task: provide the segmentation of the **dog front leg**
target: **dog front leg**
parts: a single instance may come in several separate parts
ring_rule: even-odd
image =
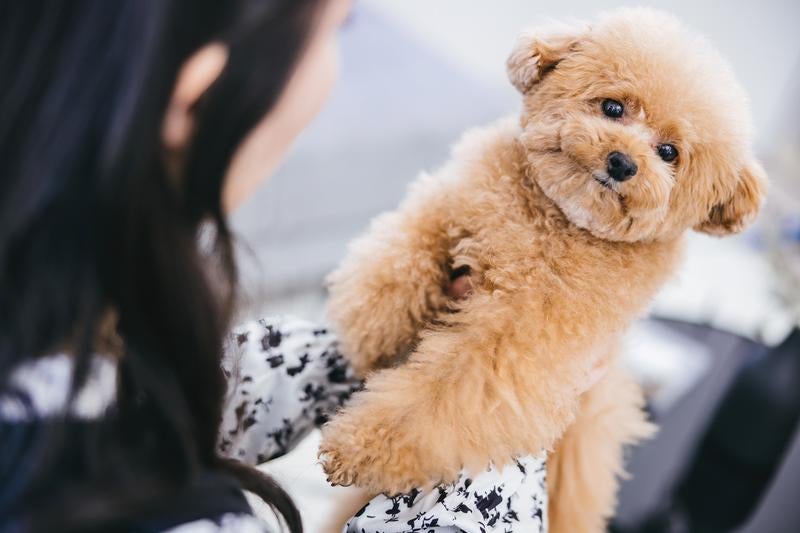
[[[388,366],[407,353],[425,323],[448,304],[445,291],[448,280],[448,248],[453,232],[451,207],[452,193],[445,184],[433,177],[426,177],[417,184],[397,211],[381,215],[373,221],[368,232],[350,245],[348,255],[339,267],[328,278],[329,293],[328,312],[341,342],[341,349],[360,376],[375,368]]]
[[[578,394],[569,377],[574,374],[576,382],[589,364],[576,365],[574,357],[560,356],[536,327],[519,327],[519,321],[527,319],[525,305],[531,299],[522,293],[515,301],[501,302],[486,293],[471,297],[465,309],[453,315],[449,327],[425,332],[416,350],[405,364],[372,375],[365,390],[324,428],[320,458],[331,483],[345,485],[355,484],[372,492],[396,493],[454,480],[463,467],[473,473],[493,464],[501,468],[519,456],[533,454],[552,447],[572,420],[578,405]]]

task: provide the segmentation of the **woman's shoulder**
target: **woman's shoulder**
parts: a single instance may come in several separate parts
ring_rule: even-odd
[[[11,422],[29,421],[62,414],[69,401],[74,359],[67,354],[59,353],[30,360],[14,369],[8,379],[9,386],[0,397],[0,420]],[[88,420],[100,417],[113,404],[116,394],[116,380],[117,366],[116,361],[109,357],[95,356],[90,361],[86,382],[77,393],[70,406],[69,417],[81,420]]]
[[[67,354],[54,354],[28,361],[12,370],[8,379],[8,386],[0,396],[0,441],[5,445],[1,447],[7,458],[20,454],[55,422],[63,430],[67,455],[73,451],[75,457],[80,456],[83,435],[92,434],[99,425],[104,423],[106,411],[113,407],[116,394],[116,379],[118,364],[114,359],[98,355],[91,358],[85,383],[70,402],[70,390],[75,360]],[[147,515],[136,519],[135,530],[144,532],[211,533],[262,533],[268,531],[267,525],[255,516],[237,482],[223,473],[202,469],[189,484],[170,497],[160,500]],[[51,474],[56,477],[77,475],[75,469],[81,469],[80,462],[68,465],[59,463]],[[0,468],[0,480],[11,473],[6,469]]]
[[[8,379],[9,386],[0,395],[0,420],[10,422],[30,421],[62,414],[70,402],[68,417],[80,420],[89,420],[101,417],[114,403],[116,395],[118,362],[114,357],[97,354],[90,359],[86,380],[73,401],[69,401],[74,359],[67,353],[55,353],[27,361],[12,370]],[[332,368],[340,360],[334,337],[327,328],[293,317],[279,316],[245,322],[233,328],[227,338],[221,363],[226,374],[242,372],[242,365],[263,363],[270,367],[289,365],[296,359],[299,365],[312,357],[322,357]],[[291,368],[286,368],[290,374],[300,373]],[[261,357],[252,357],[256,354],[268,356],[262,361]]]

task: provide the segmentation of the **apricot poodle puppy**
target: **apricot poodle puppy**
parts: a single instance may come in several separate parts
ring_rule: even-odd
[[[522,117],[468,132],[454,150],[450,162],[433,175],[421,175],[398,210],[379,216],[330,278],[329,315],[338,329],[343,349],[358,371],[368,376],[366,390],[326,426],[319,456],[332,483],[359,485],[373,492],[395,493],[454,479],[462,469],[477,471],[492,463],[502,466],[518,456],[547,451],[552,532],[601,531],[615,508],[618,477],[623,471],[623,446],[651,434],[640,388],[618,364],[585,394],[578,391],[599,357],[613,357],[621,334],[646,308],[679,263],[684,232],[691,229],[719,236],[737,232],[753,220],[760,206],[767,178],[752,154],[747,98],[727,65],[703,39],[688,32],[675,18],[659,11],[636,9],[615,11],[592,25],[523,35],[508,61],[509,78],[523,96]],[[475,291],[466,301],[450,302],[445,290],[452,271],[468,266]]]

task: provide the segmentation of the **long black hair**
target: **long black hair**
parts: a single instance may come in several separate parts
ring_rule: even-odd
[[[117,397],[112,411],[98,423],[78,424],[64,416],[48,418],[23,442],[0,435],[0,527],[27,531],[108,530],[123,528],[135,517],[154,511],[158,503],[206,471],[224,472],[271,504],[293,531],[301,531],[300,517],[290,499],[271,479],[256,470],[217,456],[217,437],[226,385],[219,362],[236,282],[231,238],[221,206],[222,180],[236,146],[275,103],[303,49],[322,0],[27,0],[0,2],[0,396],[9,392],[11,370],[36,357],[66,350],[74,357],[73,394],[85,383],[102,324],[115,315],[123,349],[119,357]],[[196,50],[215,41],[229,46],[229,58],[221,74],[196,105],[196,127],[178,177],[167,173],[161,140],[162,122],[180,67]],[[197,234],[213,235],[213,244],[200,251]]]

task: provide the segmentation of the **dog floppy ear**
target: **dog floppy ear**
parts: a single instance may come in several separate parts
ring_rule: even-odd
[[[563,26],[549,31],[533,30],[527,31],[520,36],[512,52],[507,60],[507,73],[512,84],[523,94],[530,90],[535,84],[576,46],[582,37],[583,30]]]
[[[766,191],[767,182],[766,173],[758,162],[751,160],[744,165],[739,174],[737,183],[732,195],[722,202],[716,204],[712,207],[706,220],[695,226],[695,230],[714,235],[721,236],[739,232],[752,222],[756,216],[763,202]]]

